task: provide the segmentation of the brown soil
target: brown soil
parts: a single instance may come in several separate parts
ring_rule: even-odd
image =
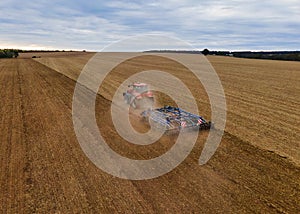
[[[219,148],[211,160],[204,167],[197,164],[208,132],[201,132],[195,147],[187,159],[171,172],[158,178],[144,181],[132,181],[120,179],[107,174],[99,169],[85,156],[78,143],[73,129],[72,116],[72,99],[76,78],[89,57],[71,58],[55,58],[0,60],[1,97],[0,170],[0,213],[32,212],[71,213],[110,213],[114,212],[131,213],[155,213],[162,212],[173,213],[186,212],[204,213],[245,212],[270,213],[298,213],[300,209],[299,203],[300,197],[299,140],[299,91],[300,63],[247,60],[213,57],[209,58],[218,73],[224,86],[229,110],[226,131]],[[128,73],[122,74],[123,68],[116,69],[107,78],[97,98],[96,110],[99,127],[105,138],[109,139],[110,145],[114,150],[127,157],[145,159],[160,155],[171,147],[177,136],[165,136],[156,143],[144,148],[127,143],[117,135],[111,123],[110,115],[106,113],[109,109],[111,95]],[[204,100],[201,108],[204,116],[210,117],[210,111],[204,107],[209,107],[204,91],[195,95],[198,100]],[[192,76],[183,74],[170,64],[164,64],[165,68],[180,76],[186,82],[192,80]],[[138,66],[134,60],[124,65],[130,71]],[[195,85],[194,92],[200,91],[201,85]],[[138,59],[146,62],[154,58],[146,58]],[[162,97],[161,102],[167,101],[167,97]],[[148,129],[145,124],[140,130]]]

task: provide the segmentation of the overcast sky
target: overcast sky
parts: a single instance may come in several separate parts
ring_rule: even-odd
[[[300,0],[294,0],[209,0],[205,1],[199,0],[168,0],[160,1],[152,0],[138,1],[134,0],[130,1],[74,0],[30,0],[26,1],[16,0],[2,0],[0,4],[0,48],[52,49],[99,50],[113,42],[132,36],[144,34],[155,34],[176,37],[190,43],[195,47],[199,49],[207,48],[211,50],[300,50]]]

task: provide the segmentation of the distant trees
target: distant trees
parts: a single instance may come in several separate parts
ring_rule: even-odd
[[[19,56],[19,52],[18,50],[8,49],[3,49],[5,50],[0,50],[0,58],[17,58]]]
[[[285,51],[261,52],[256,52],[247,51],[243,52],[232,52],[234,57],[244,58],[261,59],[279,60],[292,61],[300,61],[300,51]]]
[[[207,49],[204,49],[202,52],[202,54],[206,56],[207,55],[211,52]]]
[[[14,56],[16,59],[19,55],[18,51],[15,50],[14,52]]]
[[[237,51],[233,52],[227,51],[209,51],[209,55],[229,56],[231,56],[241,58],[261,59],[277,60],[296,61],[300,61],[300,51],[264,51],[258,52],[254,51]]]
[[[253,51],[216,51],[205,49],[203,51],[193,50],[156,50],[144,51],[151,53],[151,52],[156,53],[156,52],[161,53],[176,53],[195,54],[212,55],[223,56],[236,57],[241,58],[262,59],[275,60],[296,61],[300,61],[300,51],[259,51],[261,52]]]

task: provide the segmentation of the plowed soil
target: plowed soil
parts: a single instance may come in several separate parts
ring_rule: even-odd
[[[300,64],[292,62],[245,60],[211,56],[210,60],[216,69],[224,86],[228,107],[227,127],[220,146],[211,160],[204,167],[197,164],[208,132],[200,132],[195,148],[186,160],[170,173],[154,179],[142,181],[132,181],[116,178],[100,170],[85,156],[78,143],[74,132],[72,120],[72,98],[77,77],[90,56],[78,57],[27,59],[0,60],[1,97],[0,114],[1,121],[0,143],[0,213],[7,213],[50,213],[157,213],[161,212],[174,213],[222,213],[226,212],[287,213],[299,213],[300,209],[299,127],[300,115],[299,109],[300,99],[299,95]],[[151,67],[152,57],[147,57],[125,63],[124,67],[117,68],[107,78],[97,97],[96,111],[98,125],[105,138],[109,140],[111,147],[121,154],[132,158],[145,159],[157,156],[168,150],[177,136],[164,136],[156,143],[146,148],[131,145],[118,136],[111,122],[110,115],[106,113],[110,108],[112,95],[124,78],[139,68],[139,63]],[[196,100],[201,100],[201,109],[204,116],[210,118],[209,104],[204,92],[200,90],[201,86],[194,83]],[[186,82],[190,81],[192,77],[184,74],[165,61],[164,68],[172,71]],[[169,98],[161,96],[159,102],[167,102]],[[141,125],[141,131],[148,128]]]

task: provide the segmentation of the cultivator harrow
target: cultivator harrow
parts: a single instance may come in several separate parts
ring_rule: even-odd
[[[164,107],[151,110],[147,110],[141,113],[142,118],[147,121],[149,122],[157,128],[162,129],[166,131],[170,131],[191,130],[206,130],[211,128],[212,127],[212,123],[211,122],[207,122],[203,117],[187,112],[180,108],[170,106],[166,106]]]

